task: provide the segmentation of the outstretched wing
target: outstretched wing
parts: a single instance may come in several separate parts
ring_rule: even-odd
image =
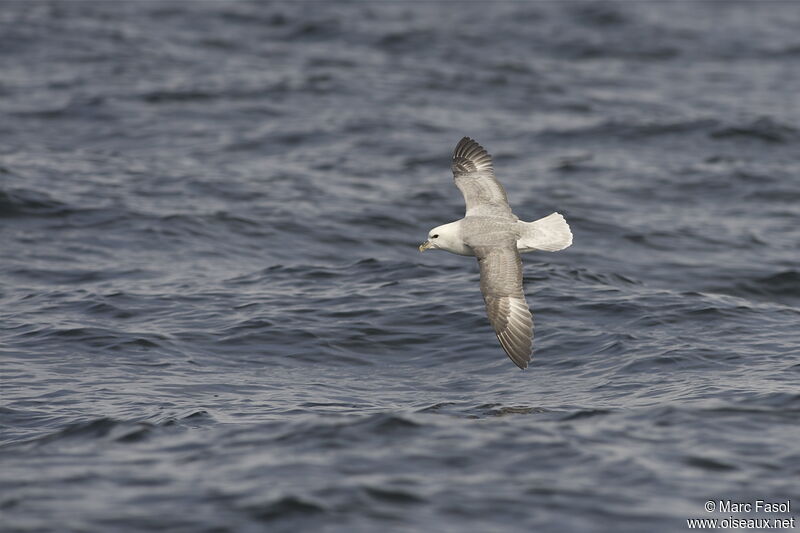
[[[522,263],[514,241],[510,239],[504,246],[481,246],[473,248],[480,266],[480,286],[485,302],[488,317],[503,348],[510,358],[519,368],[526,369],[531,358],[533,335],[533,320],[523,292],[522,277]]]
[[[483,147],[468,137],[463,137],[454,150],[451,167],[456,185],[463,195],[466,203],[466,216],[474,216],[489,215],[494,216],[513,215],[509,206],[505,190],[495,177],[491,157]]]

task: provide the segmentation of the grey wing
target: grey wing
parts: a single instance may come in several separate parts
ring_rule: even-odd
[[[495,177],[491,157],[483,147],[468,137],[463,137],[454,150],[451,167],[456,185],[463,194],[466,204],[466,216],[490,215],[494,216],[503,215],[513,216],[507,200],[507,196],[503,187]]]
[[[480,285],[486,306],[487,314],[501,345],[510,358],[519,368],[526,369],[531,358],[533,335],[533,320],[523,292],[522,277],[522,263],[514,242],[510,240],[505,246],[479,247],[474,248],[480,267]]]

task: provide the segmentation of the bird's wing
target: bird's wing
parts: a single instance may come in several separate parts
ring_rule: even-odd
[[[522,281],[522,262],[514,240],[509,238],[503,245],[479,246],[473,248],[480,267],[480,286],[485,301],[488,317],[503,348],[510,358],[518,367],[525,369],[531,359],[533,336],[533,319],[524,295]]]
[[[513,216],[507,200],[507,196],[503,187],[495,178],[491,157],[483,147],[468,137],[464,137],[456,146],[453,153],[451,168],[453,172],[455,184],[464,196],[466,204],[466,216],[479,216],[483,215],[498,216]]]

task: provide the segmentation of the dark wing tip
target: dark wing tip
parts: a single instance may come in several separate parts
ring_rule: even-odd
[[[451,169],[455,173],[459,173],[485,171],[493,171],[491,157],[482,146],[472,139],[468,137],[463,137],[456,146],[453,153]]]
[[[510,338],[505,331],[504,334],[497,334],[498,339],[502,347],[508,356],[516,366],[523,370],[527,368],[529,363],[532,359],[532,347],[530,341],[526,343],[523,339],[517,338]]]

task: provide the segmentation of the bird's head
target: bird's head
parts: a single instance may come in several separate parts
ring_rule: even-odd
[[[429,231],[427,240],[419,246],[419,251],[422,252],[429,249],[442,249],[448,251],[460,250],[464,246],[461,242],[460,235],[457,222],[436,227]]]

